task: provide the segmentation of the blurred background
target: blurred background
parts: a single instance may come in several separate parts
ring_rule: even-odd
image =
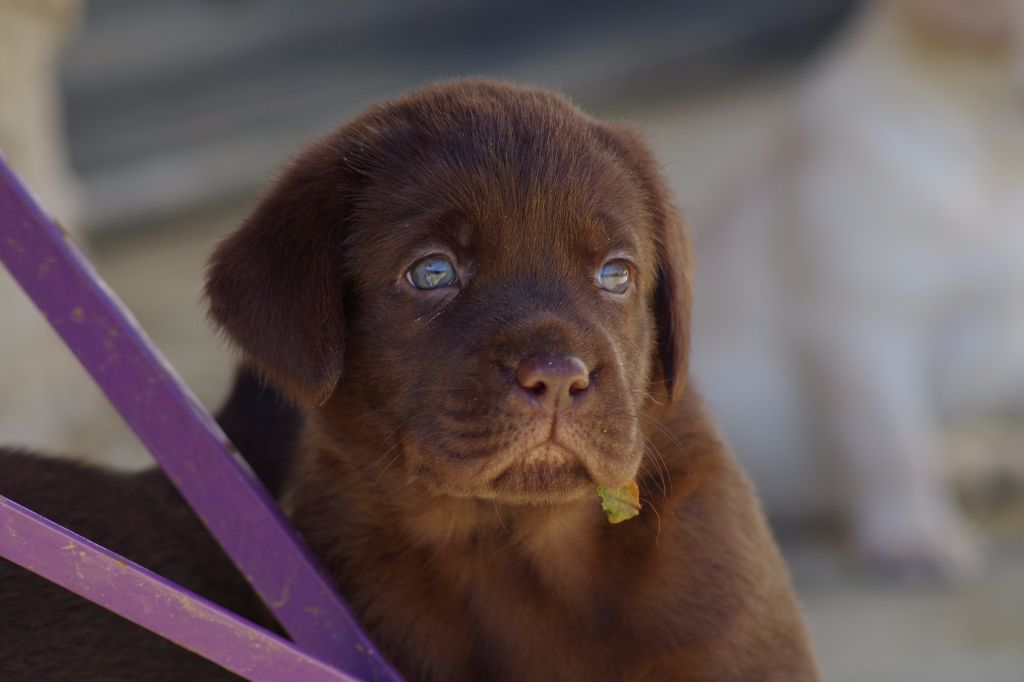
[[[1000,401],[972,398],[1008,377],[1024,378],[1024,357],[989,353],[992,339],[1024,339],[1024,247],[1024,67],[1024,15],[1017,0],[674,0],[561,2],[246,0],[0,0],[0,148],[43,203],[83,244],[99,270],[203,402],[213,410],[226,393],[234,359],[205,320],[200,295],[205,258],[299,146],[379,101],[438,78],[485,74],[560,89],[593,115],[627,121],[646,132],[689,220],[697,251],[696,379],[759,488],[788,556],[827,680],[1024,681],[1024,508],[1017,484],[1024,442],[1017,429],[1024,410],[1024,381],[999,391]],[[63,452],[125,469],[147,466],[148,456],[5,276],[0,281],[0,441]],[[1002,324],[966,328],[989,344],[969,356],[993,358],[969,400],[932,400],[931,388],[970,383],[930,374],[898,380],[909,357],[933,356],[936,319],[947,320],[946,308],[919,321],[919,314],[953,298],[946,284],[921,288],[917,281],[969,282],[962,307],[997,311]],[[864,410],[855,433],[885,432],[887,414],[894,422],[892,442],[844,436],[842,414],[859,414],[855,399],[804,371],[824,354],[858,386],[857,359],[901,347],[907,320],[922,343],[892,361],[864,402],[873,407],[895,401],[877,417]],[[851,349],[820,330],[881,329]],[[882,490],[912,507],[874,518]],[[931,207],[962,222],[933,233]],[[897,297],[903,308],[878,311]]]

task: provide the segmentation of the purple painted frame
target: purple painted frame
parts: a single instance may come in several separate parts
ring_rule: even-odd
[[[401,678],[379,655],[334,590],[331,583],[264,488],[205,409],[187,389],[117,297],[108,288],[67,235],[48,218],[0,157],[0,259],[92,376],[291,637],[302,649],[360,679],[399,682]],[[34,570],[52,581],[59,568],[60,556],[40,555]],[[0,556],[14,552],[12,539],[0,531]],[[182,633],[182,643],[199,651],[199,638],[192,633]],[[7,524],[12,516],[10,505],[0,506],[0,522]],[[52,530],[76,542],[68,531],[51,523]],[[162,587],[185,594],[183,589],[162,581]],[[116,606],[120,598],[115,592],[106,607]],[[213,650],[208,657],[223,665]]]

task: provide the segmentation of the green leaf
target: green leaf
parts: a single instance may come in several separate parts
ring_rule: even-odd
[[[639,515],[641,507],[637,482],[634,480],[618,488],[608,488],[598,485],[596,489],[601,501],[602,508],[607,514],[610,523],[616,524]]]

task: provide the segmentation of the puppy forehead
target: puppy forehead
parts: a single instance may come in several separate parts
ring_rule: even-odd
[[[434,247],[490,259],[495,264],[522,265],[529,261],[549,264],[552,260],[588,262],[618,253],[643,261],[653,257],[653,237],[639,193],[622,184],[602,194],[586,184],[588,179],[565,176],[559,183],[539,179],[526,189],[515,187],[498,176],[488,177],[477,173],[464,178],[455,174],[440,180],[436,177],[413,185],[417,197],[402,189],[385,193],[388,199],[377,201],[373,216],[366,215],[349,235],[350,243],[359,243],[359,252],[392,256],[377,263],[404,259]]]
[[[363,145],[360,166],[367,182],[351,237],[377,250],[406,249],[425,239],[437,239],[453,246],[504,249],[546,250],[600,253],[620,250],[642,257],[651,241],[643,191],[621,158],[600,142],[595,130],[597,124],[558,99],[535,107],[502,108],[491,102],[456,102],[440,116],[431,109],[428,116],[418,109],[392,119],[381,113],[372,126],[372,141]]]

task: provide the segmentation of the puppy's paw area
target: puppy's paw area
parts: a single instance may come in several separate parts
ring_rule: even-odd
[[[984,574],[984,554],[980,540],[975,533],[958,521],[947,521],[942,523],[897,524],[859,534],[856,543],[857,556],[867,576],[889,582],[926,587],[949,587],[974,583]]]

